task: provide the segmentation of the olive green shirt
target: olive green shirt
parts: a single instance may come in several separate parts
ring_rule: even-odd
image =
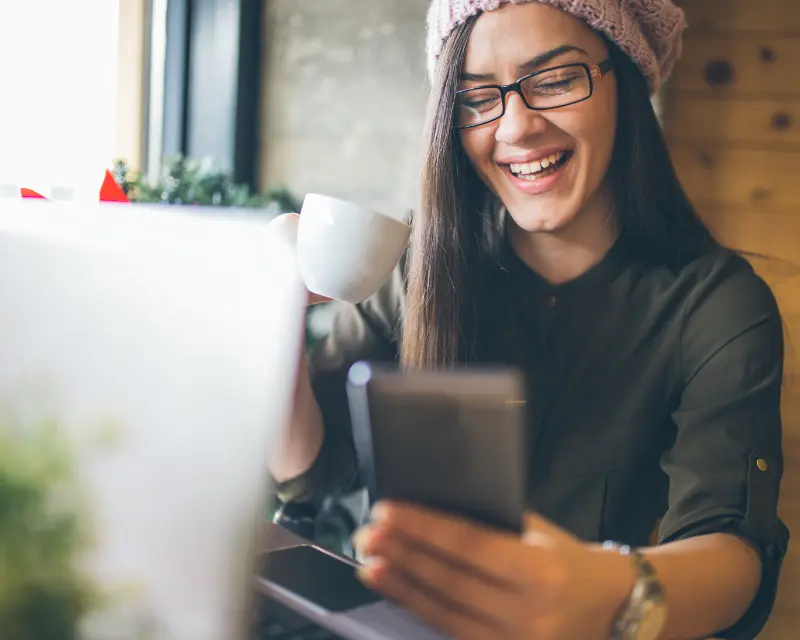
[[[597,266],[575,280],[560,286],[550,286],[508,250],[491,275],[496,301],[485,315],[479,362],[511,364],[523,369],[529,384],[531,456],[528,506],[586,541],[613,540],[643,547],[657,525],[659,543],[715,532],[729,532],[746,538],[760,550],[764,566],[761,591],[745,618],[720,638],[754,639],[770,614],[789,534],[776,512],[783,465],[780,406],[784,346],[782,321],[773,294],[744,259],[722,248],[679,268],[649,264],[633,255],[621,239]],[[397,359],[405,300],[402,266],[382,290],[364,303],[342,309],[329,336],[310,354],[313,386],[325,419],[326,435],[320,456],[306,475],[283,484],[279,492],[283,500],[305,500],[338,487],[357,487],[357,468],[345,391],[347,368],[357,360],[389,361]]]

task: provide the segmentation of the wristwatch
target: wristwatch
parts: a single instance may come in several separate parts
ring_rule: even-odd
[[[666,624],[668,609],[665,593],[656,573],[649,561],[635,549],[627,545],[620,545],[607,541],[603,546],[607,549],[615,549],[622,555],[629,557],[636,572],[637,578],[634,587],[613,624],[610,640],[658,640]]]

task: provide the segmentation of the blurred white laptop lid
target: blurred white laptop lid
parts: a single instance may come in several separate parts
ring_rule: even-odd
[[[0,435],[5,443],[24,440],[26,431],[36,436],[48,421],[72,458],[75,486],[86,494],[79,513],[95,542],[80,555],[105,603],[84,621],[86,637],[112,640],[134,638],[214,640],[238,636],[251,588],[252,556],[258,520],[266,512],[268,448],[288,414],[302,332],[304,292],[291,248],[268,236],[264,219],[250,219],[232,212],[123,205],[85,205],[0,200]]]

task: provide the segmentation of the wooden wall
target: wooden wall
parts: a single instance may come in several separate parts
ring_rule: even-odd
[[[771,256],[752,261],[778,297],[787,329],[786,379],[783,410],[786,469],[782,488],[781,515],[795,535],[783,572],[779,596],[772,619],[760,637],[764,640],[795,640],[800,637],[800,0],[683,0],[690,24],[682,60],[664,93],[665,128],[676,168],[693,202],[719,238],[730,246]]]

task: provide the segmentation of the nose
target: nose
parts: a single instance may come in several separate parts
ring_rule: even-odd
[[[510,92],[506,97],[506,111],[500,120],[495,136],[497,141],[512,145],[516,144],[532,136],[543,132],[547,125],[546,120],[540,112],[529,109],[525,104],[521,96],[516,92]]]

